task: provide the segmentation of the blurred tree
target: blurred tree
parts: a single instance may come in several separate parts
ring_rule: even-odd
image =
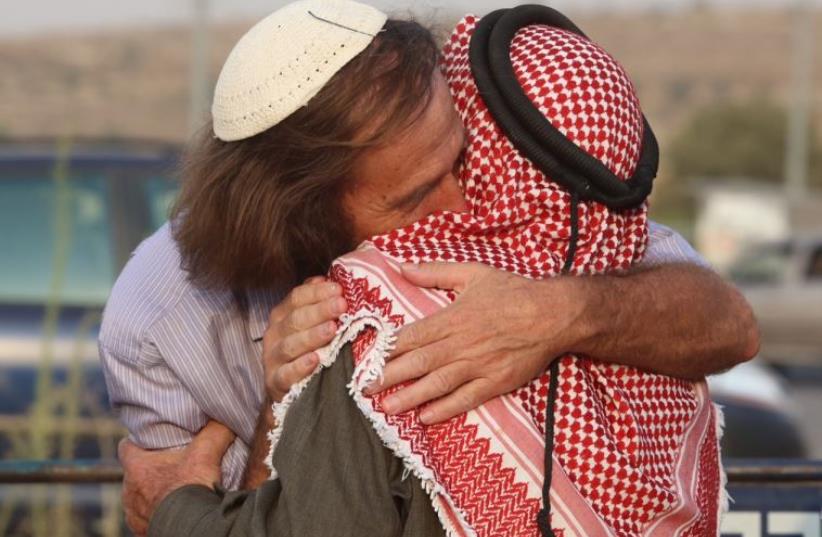
[[[756,100],[745,103],[716,103],[698,110],[671,144],[670,153],[672,171],[678,180],[708,177],[742,178],[774,182],[782,182],[785,149],[786,117],[785,110],[766,100]],[[822,150],[817,143],[812,128],[811,135],[811,165],[809,179],[809,186],[822,186]]]

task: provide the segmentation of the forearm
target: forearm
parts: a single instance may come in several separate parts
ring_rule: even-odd
[[[197,485],[189,485],[178,489],[169,494],[160,504],[150,522],[148,533],[148,537],[185,537],[190,536],[221,537],[229,535],[229,528],[216,526],[211,519],[219,510],[221,499],[217,492],[206,487]],[[203,527],[202,522],[207,522]]]
[[[578,319],[570,351],[595,358],[678,377],[693,379],[725,370],[754,356],[758,349],[758,329],[750,307],[738,291],[710,270],[686,264],[669,264],[621,275],[606,275],[565,279],[578,303],[575,311]]]
[[[288,537],[289,533],[285,527],[278,527],[275,520],[276,510],[282,490],[278,481],[268,481],[256,490],[226,493],[217,492],[206,487],[194,485],[180,488],[171,493],[159,506],[149,525],[148,537],[269,537],[273,535],[280,537]]]
[[[253,441],[242,483],[242,489],[253,489],[259,486],[268,479],[270,473],[268,468],[265,463],[265,459],[270,450],[270,443],[268,439],[268,433],[274,428],[275,422],[272,410],[272,404],[269,398],[265,398],[257,422]]]

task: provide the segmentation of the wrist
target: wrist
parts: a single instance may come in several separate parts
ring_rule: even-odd
[[[553,313],[542,318],[549,323],[542,329],[558,338],[556,342],[561,353],[570,353],[586,355],[594,354],[597,342],[607,328],[607,321],[609,314],[606,302],[608,290],[599,276],[560,276],[542,281],[545,285],[543,303],[553,308]]]
[[[268,394],[264,399],[261,407],[257,425],[258,429],[261,429],[269,431],[274,428],[276,422],[275,421],[273,413],[273,409],[274,399]]]
[[[584,277],[572,277],[576,284],[577,289],[576,298],[579,306],[578,315],[578,323],[580,330],[576,344],[572,351],[581,354],[591,356],[596,355],[600,346],[598,342],[602,341],[609,328],[613,323],[618,312],[614,311],[610,307],[609,297],[616,291],[616,282],[610,282],[611,278],[604,276],[588,276]]]
[[[270,444],[268,438],[269,432],[275,428],[276,422],[273,415],[272,402],[271,397],[266,397],[262,404],[255,429],[254,437],[241,484],[241,489],[246,490],[252,489],[257,487],[268,478],[269,472],[265,459],[270,450]]]

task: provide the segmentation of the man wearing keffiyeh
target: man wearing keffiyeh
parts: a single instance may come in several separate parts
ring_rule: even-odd
[[[453,301],[459,293],[418,288],[404,279],[400,264],[436,261],[484,263],[528,278],[543,279],[564,273],[582,275],[626,270],[642,258],[647,240],[645,190],[636,202],[617,207],[581,195],[566,178],[556,178],[522,154],[521,141],[508,137],[479,92],[476,69],[468,57],[478,20],[469,16],[459,24],[444,50],[444,73],[466,131],[465,159],[457,175],[468,206],[465,212],[440,211],[405,227],[371,237],[355,251],[336,260],[329,275],[342,286],[348,306],[334,341],[320,352],[323,368],[296,385],[273,410],[279,426],[272,432],[270,464],[278,477],[255,492],[224,498],[222,513],[218,501],[202,490],[181,489],[164,502],[152,534],[163,536],[163,526],[197,512],[199,535],[235,535],[244,527],[251,535],[319,535],[321,530],[340,535],[527,535],[586,536],[717,535],[724,493],[718,450],[719,422],[703,381],[690,382],[573,355],[556,357],[550,370],[523,387],[439,425],[424,425],[419,408],[402,414],[388,413],[382,404],[397,388],[381,391],[377,388],[397,328],[431,315]],[[641,173],[650,138],[631,82],[616,60],[579,33],[544,23],[519,28],[510,45],[510,59],[518,83],[531,103],[563,137],[628,185]],[[312,519],[294,515],[296,502],[312,503]],[[192,508],[194,502],[210,503],[210,508]],[[315,479],[307,480],[301,471],[315,473]]]

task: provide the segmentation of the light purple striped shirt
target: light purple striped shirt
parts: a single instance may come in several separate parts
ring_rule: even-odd
[[[223,486],[233,490],[240,485],[263,395],[262,342],[254,342],[263,336],[270,310],[277,302],[277,297],[267,294],[250,296],[250,316],[246,321],[236,312],[230,292],[208,291],[192,286],[180,266],[180,257],[167,224],[138,247],[116,282],[105,310],[99,340],[99,349],[111,404],[137,444],[150,449],[181,447],[212,418],[226,425],[238,435],[223,461]],[[650,226],[650,241],[643,265],[648,266],[672,262],[687,262],[705,265],[704,261],[682,237],[670,229],[652,222]]]

